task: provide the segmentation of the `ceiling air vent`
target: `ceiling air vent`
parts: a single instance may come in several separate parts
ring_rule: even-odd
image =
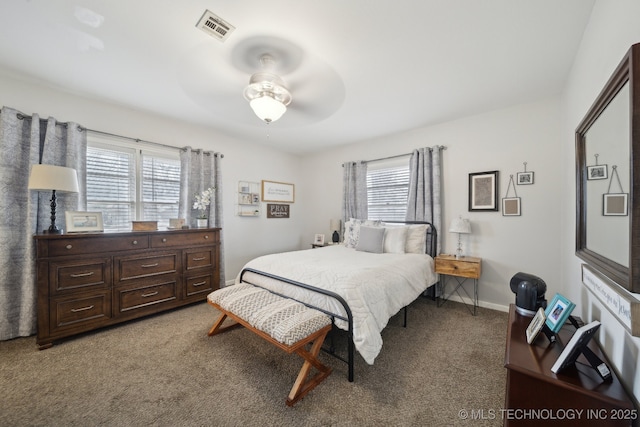
[[[205,11],[196,26],[205,32],[219,40],[224,41],[236,28],[208,10]]]

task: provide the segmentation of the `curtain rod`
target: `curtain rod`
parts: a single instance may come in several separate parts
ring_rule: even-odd
[[[185,151],[185,148],[182,148],[165,144],[124,136],[107,132],[90,129],[77,125],[79,132],[85,131],[103,135],[110,136],[133,141],[137,143],[144,143],[182,151]],[[32,119],[32,116],[25,114],[21,112],[18,112],[17,116],[19,120],[28,119]],[[64,126],[68,126],[69,122],[60,122],[56,121],[57,124]],[[220,158],[224,158],[224,154],[214,152],[214,156],[220,156]],[[41,118],[41,120],[46,120],[48,119]]]
[[[182,151],[186,151],[185,148],[182,148],[174,146],[146,140],[124,136],[107,132],[101,131],[86,128],[84,129],[88,132],[125,139],[133,141],[137,143],[142,143],[154,145],[177,150]],[[224,158],[224,154],[213,152],[214,156],[220,156],[220,158]]]
[[[368,160],[364,160],[360,162],[362,163],[367,163],[386,160],[403,157],[412,155],[412,153],[403,153],[405,154],[400,154],[386,157]],[[441,149],[446,151],[447,147],[442,145],[438,146],[437,145],[434,147],[438,147]],[[428,148],[431,150],[431,147]],[[344,167],[344,162],[343,165]]]

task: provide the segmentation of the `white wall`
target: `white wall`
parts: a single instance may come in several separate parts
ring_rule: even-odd
[[[439,230],[445,252],[454,253],[458,237],[447,232],[451,219],[460,215],[471,220],[473,233],[465,244],[465,253],[483,258],[482,271],[479,287],[479,299],[482,306],[505,310],[515,299],[509,288],[509,281],[514,274],[521,271],[537,275],[544,279],[551,292],[560,290],[560,207],[564,196],[560,192],[561,164],[559,99],[551,99],[532,104],[522,105],[438,125],[342,147],[302,158],[302,165],[307,174],[301,180],[306,190],[314,195],[304,205],[304,235],[309,242],[315,233],[329,233],[329,219],[341,217],[342,175],[341,163],[351,160],[368,160],[410,152],[414,148],[437,145],[447,146],[443,154],[444,186],[444,207],[443,230]],[[499,199],[505,197],[510,175],[524,170],[523,162],[527,162],[527,171],[534,171],[534,185],[516,186],[517,195],[521,197],[522,217],[505,217],[499,212],[468,212],[468,173],[497,170],[500,174],[499,183]],[[513,185],[508,196],[514,196]]]
[[[618,0],[614,1],[598,0],[595,5],[572,69],[567,82],[562,100],[562,163],[564,172],[562,178],[563,193],[567,196],[562,200],[562,279],[564,295],[578,304],[574,312],[586,321],[600,320],[602,324],[598,338],[622,380],[635,397],[636,401],[640,400],[640,374],[638,370],[638,364],[640,349],[640,338],[632,337],[617,320],[581,283],[581,262],[575,255],[575,156],[574,133],[576,128],[620,61],[631,45],[640,42],[640,26],[637,19],[640,14],[640,2],[633,0]]]
[[[223,168],[224,228],[226,280],[232,280],[246,262],[255,256],[273,252],[297,249],[302,241],[299,230],[303,227],[298,202],[292,206],[290,219],[266,219],[264,213],[258,218],[236,216],[237,190],[238,180],[259,181],[263,179],[296,183],[299,173],[299,157],[268,148],[262,145],[232,138],[219,133],[212,129],[167,119],[116,105],[97,102],[21,81],[5,74],[0,74],[0,104],[19,110],[26,114],[36,113],[43,117],[53,116],[60,121],[74,121],[90,129],[181,147],[187,145],[224,153]]]

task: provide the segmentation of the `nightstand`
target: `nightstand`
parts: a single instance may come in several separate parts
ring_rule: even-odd
[[[456,259],[455,255],[450,255],[440,254],[435,259],[435,272],[442,276],[439,282],[439,289],[440,293],[438,306],[442,306],[454,293],[458,294],[461,300],[465,305],[469,306],[465,300],[464,295],[470,300],[473,307],[472,314],[475,316],[477,312],[478,302],[478,280],[481,274],[481,258],[473,257],[463,257]],[[450,279],[454,279],[456,283],[454,288],[447,296],[446,291],[447,283]],[[467,280],[473,280],[473,292],[471,296],[464,285]]]
[[[319,244],[315,243],[312,243],[311,245],[313,250],[315,248],[320,248],[325,247],[331,245],[328,243]]]

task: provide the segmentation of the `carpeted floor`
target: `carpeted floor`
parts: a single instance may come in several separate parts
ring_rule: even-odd
[[[354,383],[347,382],[346,364],[323,353],[320,358],[335,370],[328,378],[291,409],[284,402],[303,361],[296,355],[288,355],[243,328],[210,338],[206,335],[218,312],[203,303],[66,340],[47,350],[37,351],[34,336],[0,343],[0,426],[289,426],[465,426],[499,426],[503,420],[489,416],[503,407],[506,371],[503,367],[507,314],[480,308],[475,318],[461,303],[449,302],[439,309],[432,300],[421,298],[409,306],[409,325],[403,329],[401,315],[392,318],[383,333],[384,346],[374,365],[369,366],[358,356]],[[485,415],[473,419],[464,418],[472,412]]]

